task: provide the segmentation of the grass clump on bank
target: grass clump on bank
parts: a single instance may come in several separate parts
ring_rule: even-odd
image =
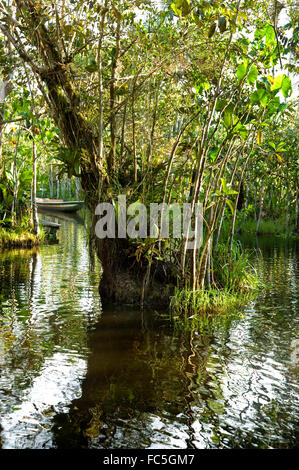
[[[45,239],[45,232],[41,228],[39,236],[35,235],[29,229],[25,230],[21,228],[15,228],[14,230],[2,228],[0,228],[0,248],[28,248],[39,245],[43,243]]]
[[[186,289],[176,289],[171,301],[171,307],[172,311],[175,315],[175,317],[183,315],[191,318],[195,315],[208,314],[219,314],[224,313],[229,309],[237,309],[242,307],[249,297],[249,293],[239,293],[228,290],[229,289],[222,290],[214,288],[210,288],[207,290],[199,290],[193,291]]]
[[[171,300],[171,312],[175,321],[179,320],[187,321],[201,318],[204,316],[211,316],[224,315],[229,312],[230,315],[240,311],[249,300],[253,298],[262,286],[254,269],[251,264],[250,259],[253,253],[247,250],[244,250],[239,242],[234,242],[230,253],[227,249],[227,245],[219,244],[215,253],[213,269],[211,269],[211,284],[203,289],[193,291],[187,288],[180,289],[176,288],[173,296]]]

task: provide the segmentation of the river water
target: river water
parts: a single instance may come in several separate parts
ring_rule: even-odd
[[[79,217],[47,217],[61,224],[59,244],[43,246],[36,250],[0,252],[0,446],[7,449],[42,448],[200,448],[293,448],[298,446],[299,397],[298,392],[299,355],[298,327],[299,295],[299,245],[271,239],[250,240],[263,254],[255,259],[255,267],[267,287],[236,316],[229,315],[221,322],[208,321],[195,331],[182,331],[175,328],[162,316],[153,311],[139,311],[124,307],[102,309],[98,291],[99,269],[89,258],[86,229]]]

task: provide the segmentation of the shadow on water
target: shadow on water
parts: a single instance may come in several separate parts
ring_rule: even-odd
[[[102,313],[98,294],[99,268],[91,272],[85,228],[81,221],[67,219],[51,214],[48,219],[60,222],[59,244],[30,252],[6,252],[0,254],[0,382],[1,440],[3,448],[184,448],[293,447],[297,446],[298,398],[298,285],[298,244],[258,239],[262,255],[255,258],[255,267],[267,286],[255,301],[249,303],[239,317],[223,322],[209,322],[197,331],[178,331],[162,318],[149,311],[142,312],[125,308],[106,308]]]
[[[190,348],[187,335],[174,335],[167,324],[153,318],[152,312],[141,312],[111,309],[104,312],[99,325],[89,336],[89,346],[92,353],[89,358],[87,373],[82,385],[82,396],[73,402],[69,415],[56,416],[54,430],[55,442],[58,447],[66,447],[70,445],[74,447],[145,447],[158,445],[180,447],[185,447],[192,437],[191,395],[189,388],[188,368],[191,375],[193,367]],[[72,436],[71,443],[68,436]]]

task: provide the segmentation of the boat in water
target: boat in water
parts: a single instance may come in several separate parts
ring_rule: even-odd
[[[56,199],[37,198],[36,201],[38,209],[50,211],[61,212],[75,212],[82,208],[84,205],[84,201],[67,201]]]

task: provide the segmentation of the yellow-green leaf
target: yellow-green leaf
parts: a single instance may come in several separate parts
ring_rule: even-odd
[[[257,134],[257,141],[258,145],[261,145],[263,142],[263,134],[260,129]]]
[[[230,209],[233,215],[234,211],[234,206],[231,200],[227,199],[226,202]]]
[[[283,161],[281,157],[277,152],[276,154],[275,154],[279,162],[282,163]]]
[[[214,35],[216,28],[216,23],[212,23],[209,30],[208,35],[209,39],[210,38]]]

